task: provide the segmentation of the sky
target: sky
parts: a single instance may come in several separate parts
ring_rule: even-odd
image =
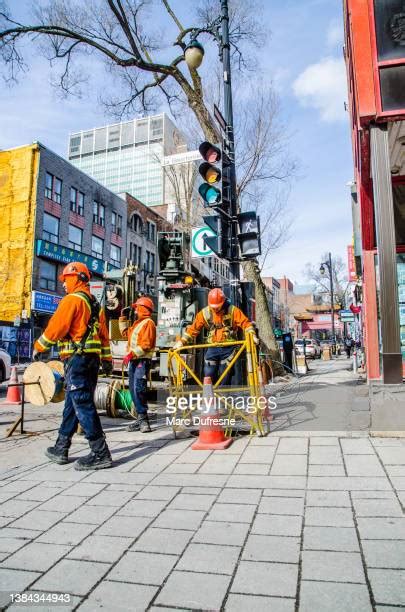
[[[347,100],[346,80],[342,49],[343,41],[342,0],[264,0],[263,22],[268,33],[264,47],[260,50],[261,68],[258,78],[263,84],[272,83],[280,98],[282,118],[290,135],[290,149],[299,162],[299,174],[292,182],[287,204],[290,226],[286,243],[267,258],[263,274],[278,278],[286,276],[295,283],[306,284],[304,269],[307,262],[318,265],[323,254],[329,251],[335,256],[341,256],[346,262],[346,250],[351,241],[350,189],[347,184],[352,180],[353,171],[349,123],[349,117],[344,104]],[[29,70],[13,86],[1,85],[0,90],[0,150],[39,141],[61,155],[66,156],[69,133],[113,122],[98,101],[97,93],[106,75],[98,65],[92,64],[92,80],[83,89],[83,97],[63,99],[51,85],[49,63],[36,53],[29,61]],[[10,3],[20,19],[26,18],[29,0]],[[172,0],[173,8],[184,7],[184,0]],[[234,88],[234,97],[239,94]]]

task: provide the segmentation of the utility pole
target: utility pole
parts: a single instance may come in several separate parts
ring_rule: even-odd
[[[230,228],[230,275],[232,303],[239,306],[238,288],[240,280],[240,265],[239,263],[237,237],[238,231],[237,220],[238,206],[236,194],[236,178],[235,155],[234,128],[232,96],[230,51],[228,0],[221,0],[221,15],[222,45],[221,45],[223,69],[224,105],[224,116],[227,126],[227,130],[226,134],[229,144],[229,157],[231,161],[231,166],[230,170],[231,178],[231,208],[229,212],[231,217]]]
[[[334,312],[334,297],[333,274],[331,252],[329,252],[329,259],[328,257],[329,265],[330,282],[331,304],[331,321],[332,339],[333,345],[331,345],[336,347],[335,329]]]

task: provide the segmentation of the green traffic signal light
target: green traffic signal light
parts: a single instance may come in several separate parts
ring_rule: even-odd
[[[220,202],[221,198],[221,191],[214,186],[206,183],[204,183],[199,187],[198,191],[204,202],[204,205],[210,206]]]

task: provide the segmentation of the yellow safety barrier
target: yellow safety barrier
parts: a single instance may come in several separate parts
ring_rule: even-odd
[[[226,413],[227,421],[230,422],[237,417],[243,419],[250,427],[250,435],[265,436],[269,431],[269,424],[268,413],[258,399],[263,397],[263,387],[259,378],[259,367],[257,349],[251,333],[247,333],[244,340],[229,342],[187,345],[177,349],[169,350],[168,355],[169,382],[171,395],[176,398],[175,417],[181,412],[181,419],[190,418],[192,412],[190,408],[186,409],[178,409],[179,398],[191,395],[195,392],[185,388],[185,378],[187,374],[202,391],[203,383],[187,363],[181,354],[189,351],[202,350],[215,347],[236,347],[236,352],[218,379],[213,386],[215,396],[221,398],[226,407]],[[247,385],[243,386],[221,388],[221,383],[244,353],[246,357],[246,375]],[[225,396],[236,392],[243,393],[248,392],[253,401],[249,406],[249,412],[236,407],[230,398]],[[232,435],[233,428],[229,425],[224,432],[226,436]],[[265,432],[264,421],[267,427]]]

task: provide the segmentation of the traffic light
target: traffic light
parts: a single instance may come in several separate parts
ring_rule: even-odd
[[[230,202],[230,161],[224,149],[223,145],[219,146],[206,141],[199,146],[199,151],[204,161],[199,167],[199,172],[204,181],[200,186],[198,191],[203,200],[205,207],[217,207],[228,210]]]
[[[237,216],[239,229],[238,238],[240,249],[242,259],[251,259],[255,258],[261,254],[260,225],[260,220],[255,211],[252,211],[239,213]]]
[[[211,249],[218,257],[228,257],[229,243],[229,221],[221,216],[219,215],[212,215],[208,216],[203,216],[203,220],[206,225],[215,232],[215,236],[204,236],[204,241],[207,247]]]

